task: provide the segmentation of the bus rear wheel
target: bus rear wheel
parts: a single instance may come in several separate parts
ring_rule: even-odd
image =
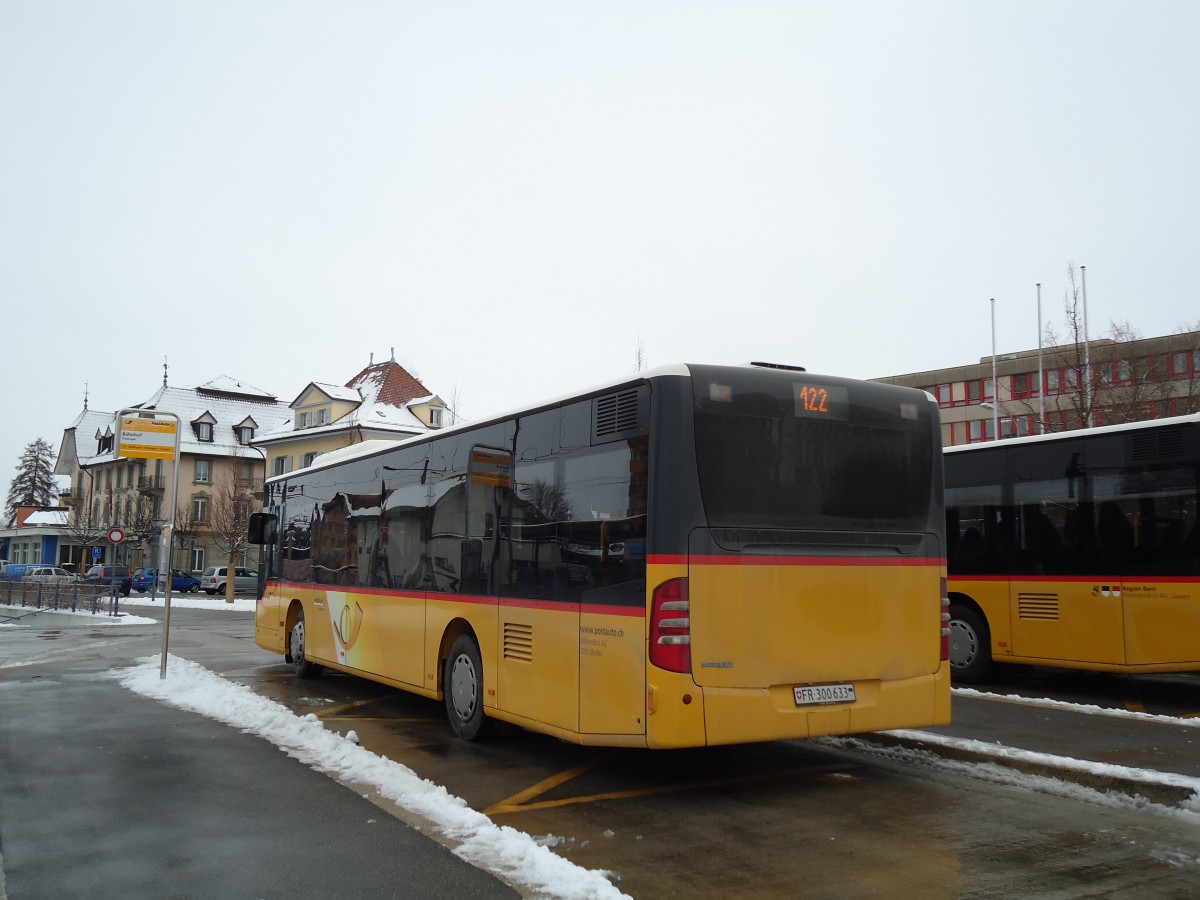
[[[953,680],[962,683],[977,683],[984,678],[991,666],[990,635],[986,620],[973,608],[960,604],[951,604],[949,628],[951,675]]]
[[[306,638],[305,617],[303,608],[300,608],[289,636],[289,654],[294,673],[301,679],[307,679],[317,677],[321,672],[321,666],[306,659]]]
[[[445,705],[451,728],[457,736],[469,741],[477,740],[486,736],[488,723],[483,711],[483,674],[480,650],[474,638],[468,634],[461,634],[452,642],[443,672],[443,689]]]

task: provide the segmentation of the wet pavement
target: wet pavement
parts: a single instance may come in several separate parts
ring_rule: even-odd
[[[140,655],[158,652],[158,626],[116,626],[42,613],[16,638],[0,627],[0,845],[11,897],[89,896],[292,897],[515,896],[506,885],[458,860],[442,846],[349,790],[264,743],[220,724],[136,696],[100,675]],[[963,776],[939,775],[924,785],[913,772],[847,764],[816,743],[790,742],[786,745],[673,755],[615,754],[622,763],[612,776],[597,768],[577,793],[597,796],[632,775],[660,783],[686,767],[678,793],[628,801],[496,808],[497,821],[536,834],[602,829],[614,837],[559,850],[590,868],[623,868],[633,897],[678,896],[746,895],[1003,897],[1012,895],[1075,896],[1089,879],[1115,896],[1191,896],[1200,866],[1200,826],[1146,812],[1134,825],[1130,814],[1030,795],[1000,795]],[[1181,809],[1197,809],[1191,798],[1200,779],[1199,729],[1184,717],[1200,710],[1200,678],[1180,678],[1176,721],[1114,716],[956,692],[951,726],[863,738],[871,744],[898,743],[952,758],[994,763]],[[366,719],[351,722],[365,740],[411,741],[403,752],[446,756],[447,773],[467,771],[468,782],[448,786],[480,809],[516,791],[494,779],[514,774],[516,785],[536,780],[534,761],[549,771],[603,756],[531,735],[483,748],[448,740],[433,701],[399,699],[405,714],[430,712],[429,732]],[[250,617],[208,614],[172,633],[172,650],[228,676],[279,694],[311,693],[313,682],[271,681],[279,659],[256,649],[245,628]],[[317,696],[382,697],[392,693],[356,679],[334,676]],[[735,767],[763,782],[717,782]],[[1045,755],[1037,761],[1014,758],[1007,747]],[[427,758],[417,770],[438,781],[438,773]],[[22,653],[21,665],[6,669],[5,653]],[[1101,763],[1126,768],[1098,773]]]

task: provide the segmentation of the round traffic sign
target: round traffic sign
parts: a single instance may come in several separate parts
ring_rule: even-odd
[[[112,528],[108,534],[108,538],[111,543],[117,544],[122,542],[124,538],[124,533],[122,529],[118,528]]]

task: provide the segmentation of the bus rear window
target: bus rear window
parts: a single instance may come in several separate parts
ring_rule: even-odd
[[[695,418],[696,454],[703,502],[709,526],[843,530],[928,531],[934,469],[935,434],[925,409],[905,409],[905,415],[884,415],[878,407],[860,409],[850,402],[841,408],[838,416],[820,417],[794,413],[791,406],[767,414],[761,395],[742,405],[735,394],[716,402],[698,402]]]

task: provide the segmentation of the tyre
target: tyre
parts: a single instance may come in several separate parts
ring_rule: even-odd
[[[980,682],[991,667],[990,634],[985,618],[971,606],[951,603],[949,628],[951,675],[954,681],[967,684]]]
[[[187,589],[188,593],[198,593],[200,588],[198,584],[192,584]]]
[[[443,671],[443,689],[445,705],[451,728],[457,736],[469,741],[479,740],[485,737],[488,731],[488,721],[484,715],[483,702],[484,692],[482,662],[479,647],[471,634],[461,634],[452,643]]]
[[[304,610],[301,608],[293,625],[289,638],[289,653],[294,673],[301,679],[313,678],[319,675],[322,668],[317,664],[310,662],[306,657],[306,631]]]
[[[215,593],[220,594],[226,594],[226,584],[222,583],[217,586]]]

